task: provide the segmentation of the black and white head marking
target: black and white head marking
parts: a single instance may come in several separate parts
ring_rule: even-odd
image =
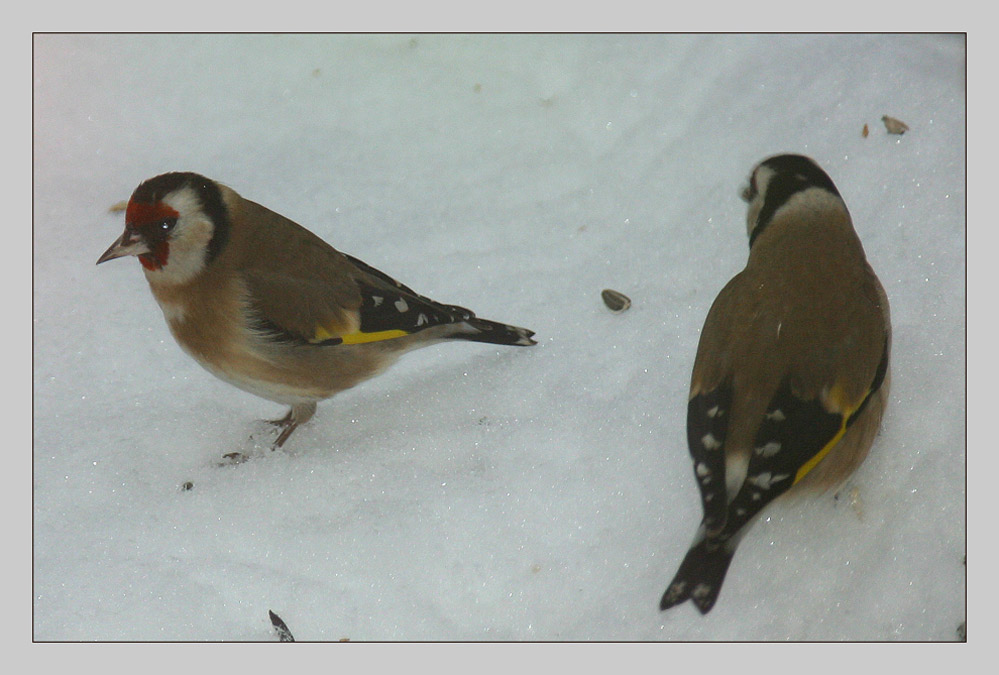
[[[749,183],[742,193],[742,198],[749,203],[747,219],[747,230],[750,248],[758,236],[774,218],[777,212],[789,202],[795,195],[810,189],[820,189],[840,199],[840,194],[830,177],[811,159],[801,155],[785,154],[768,158],[757,165],[750,176]]]
[[[154,177],[140,184],[132,194],[126,214],[126,226],[140,232],[151,250],[159,250],[162,259],[150,269],[162,270],[164,279],[185,280],[213,261],[225,247],[229,237],[230,219],[219,186],[214,182],[198,174],[187,172],[173,172]],[[155,227],[163,214],[172,215],[170,228]]]

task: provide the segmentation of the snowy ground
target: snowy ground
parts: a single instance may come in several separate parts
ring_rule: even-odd
[[[955,640],[966,617],[965,370],[965,46],[960,36],[570,36],[268,36],[38,35],[34,41],[34,238],[33,637],[37,640],[267,641],[275,639],[267,611],[279,613],[298,640],[638,640]],[[698,524],[700,508],[685,445],[685,395],[699,329],[713,297],[746,260],[745,206],[737,194],[754,162],[783,150],[814,156],[836,181],[890,298],[894,325],[893,389],[882,435],[841,498],[769,509],[742,543],[715,610],[703,617],[689,603],[664,614],[656,607]],[[222,453],[251,446],[248,436],[283,409],[214,380],[176,347],[134,260],[93,265],[122,228],[122,217],[107,212],[143,179],[170,170],[196,170],[228,184],[431,297],[536,330],[540,345],[530,350],[450,343],[410,354],[384,375],[328,401],[282,452],[231,469],[215,466]],[[599,299],[608,286],[633,298],[629,312],[612,316]],[[884,113],[905,120],[911,132],[890,137],[879,120]]]

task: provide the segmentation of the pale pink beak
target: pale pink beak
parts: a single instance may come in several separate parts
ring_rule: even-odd
[[[137,256],[145,253],[149,253],[150,249],[134,231],[126,228],[122,235],[101,255],[96,264],[100,264],[109,260],[130,255]]]

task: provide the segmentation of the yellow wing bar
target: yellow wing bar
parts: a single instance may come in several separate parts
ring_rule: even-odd
[[[831,450],[841,439],[846,432],[848,416],[843,416],[840,428],[830,441],[816,454],[798,469],[792,484],[797,483],[809,473]]]
[[[841,385],[837,383],[828,394],[822,397],[824,406],[827,410],[832,407],[831,413],[839,413],[841,422],[838,431],[817,453],[801,466],[796,473],[793,483],[797,483],[806,476],[832,449],[843,437],[855,411],[860,408],[871,394],[871,389],[867,392],[858,405],[849,405],[846,393]]]
[[[367,333],[357,332],[342,336],[343,344],[360,344],[392,339],[403,337],[411,333],[401,330],[385,330]]]
[[[312,342],[316,343],[331,342],[331,344],[361,344],[374,342],[402,337],[411,334],[405,331],[396,329],[370,332],[355,331],[344,335],[329,331],[328,329],[321,326],[317,326]]]

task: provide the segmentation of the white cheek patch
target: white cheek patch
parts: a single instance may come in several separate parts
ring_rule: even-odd
[[[174,209],[183,218],[194,214],[200,211],[202,207],[196,194],[189,186],[175,191],[167,195],[162,199],[163,203]]]
[[[757,225],[757,221],[764,202],[769,184],[775,173],[773,170],[765,166],[758,166],[754,172],[752,179],[755,184],[756,190],[755,194],[749,204],[747,216],[747,235],[751,236]]]
[[[841,197],[823,187],[815,186],[796,192],[781,206],[774,212],[772,220],[775,220],[787,211],[793,211],[799,213],[823,213],[845,211],[846,207]]]
[[[176,225],[167,240],[168,250],[166,264],[159,270],[146,270],[147,278],[152,282],[167,284],[186,283],[203,270],[208,246],[214,233],[214,223],[202,212],[202,207],[195,193],[189,189],[182,189],[165,197],[162,201],[180,214]]]
[[[181,217],[169,241],[169,257],[163,271],[169,273],[171,280],[178,282],[190,280],[204,268],[208,245],[214,233],[214,224],[199,213],[195,219]]]

